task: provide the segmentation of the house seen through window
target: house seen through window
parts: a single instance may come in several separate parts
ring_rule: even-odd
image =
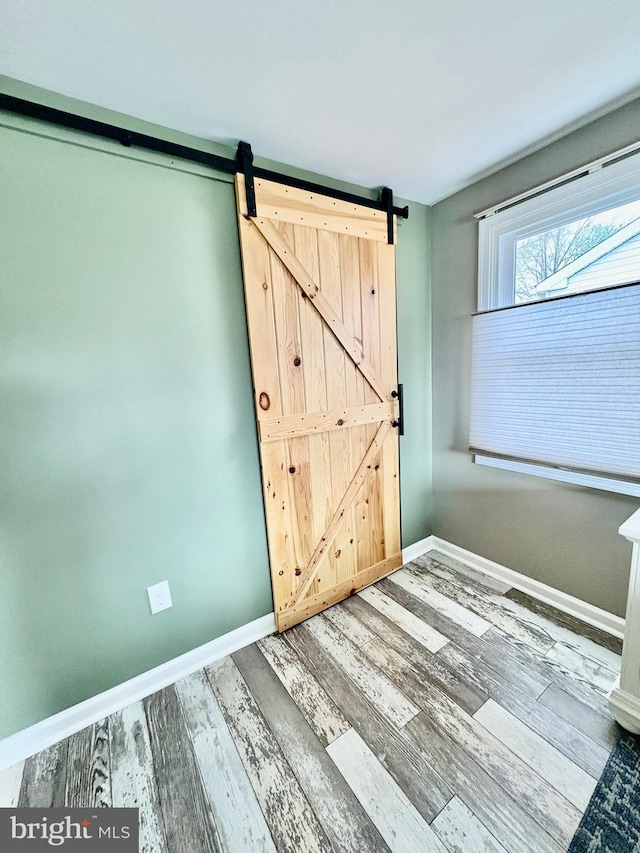
[[[515,304],[633,282],[640,279],[640,201],[633,201],[517,240],[515,244]]]

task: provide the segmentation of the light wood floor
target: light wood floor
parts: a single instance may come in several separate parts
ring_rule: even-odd
[[[431,554],[302,625],[246,648],[116,714],[0,775],[0,806],[140,806],[143,852],[198,853],[206,851],[392,851],[452,853],[559,853],[566,850],[619,731],[608,714],[606,696],[619,670],[620,642],[438,554]]]

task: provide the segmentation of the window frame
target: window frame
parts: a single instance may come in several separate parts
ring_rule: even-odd
[[[632,201],[640,199],[640,154],[636,154],[604,166],[599,166],[583,176],[572,180],[493,213],[487,214],[479,222],[478,267],[478,311],[490,310],[515,304],[515,244],[519,240]]]
[[[518,240],[525,238],[632,201],[640,199],[640,153],[631,154],[586,168],[584,172],[548,188],[544,187],[523,200],[515,200],[479,216],[477,311],[488,311],[517,304],[515,300],[515,247]],[[618,480],[538,465],[478,455],[473,457],[473,461],[484,466],[492,467],[607,491],[640,497],[640,486]]]

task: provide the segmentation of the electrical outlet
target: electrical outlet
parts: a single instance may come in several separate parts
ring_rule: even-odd
[[[152,615],[172,607],[172,600],[168,581],[164,581],[147,588],[151,611]]]

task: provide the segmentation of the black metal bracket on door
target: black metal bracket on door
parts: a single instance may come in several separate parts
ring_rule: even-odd
[[[393,426],[398,427],[399,433],[398,431],[399,436],[404,436],[404,416],[403,393],[403,385],[398,383],[397,391],[392,391],[391,395],[395,400],[397,397],[399,408],[399,413],[398,420],[393,422]]]
[[[409,207],[399,208],[393,205],[393,193],[385,187],[379,199],[373,199],[259,167],[254,166],[250,144],[241,142],[235,159],[220,156],[207,151],[196,149],[146,134],[33,102],[0,92],[0,109],[55,125],[117,142],[124,146],[148,150],[200,164],[231,175],[240,172],[252,178],[247,183],[249,215],[256,216],[254,178],[260,178],[370,208],[386,211],[388,219],[388,240],[393,244],[393,215],[406,219],[409,215]],[[249,200],[249,185],[253,189],[253,205]]]
[[[409,207],[399,208],[395,207],[393,201],[393,191],[387,187],[383,187],[380,193],[380,206],[387,214],[387,238],[388,244],[394,244],[394,214],[406,219],[409,217]]]
[[[249,143],[240,141],[237,148],[236,161],[237,171],[243,174],[245,179],[245,187],[247,207],[247,213],[249,217],[257,217],[257,212],[254,179],[253,154]]]

